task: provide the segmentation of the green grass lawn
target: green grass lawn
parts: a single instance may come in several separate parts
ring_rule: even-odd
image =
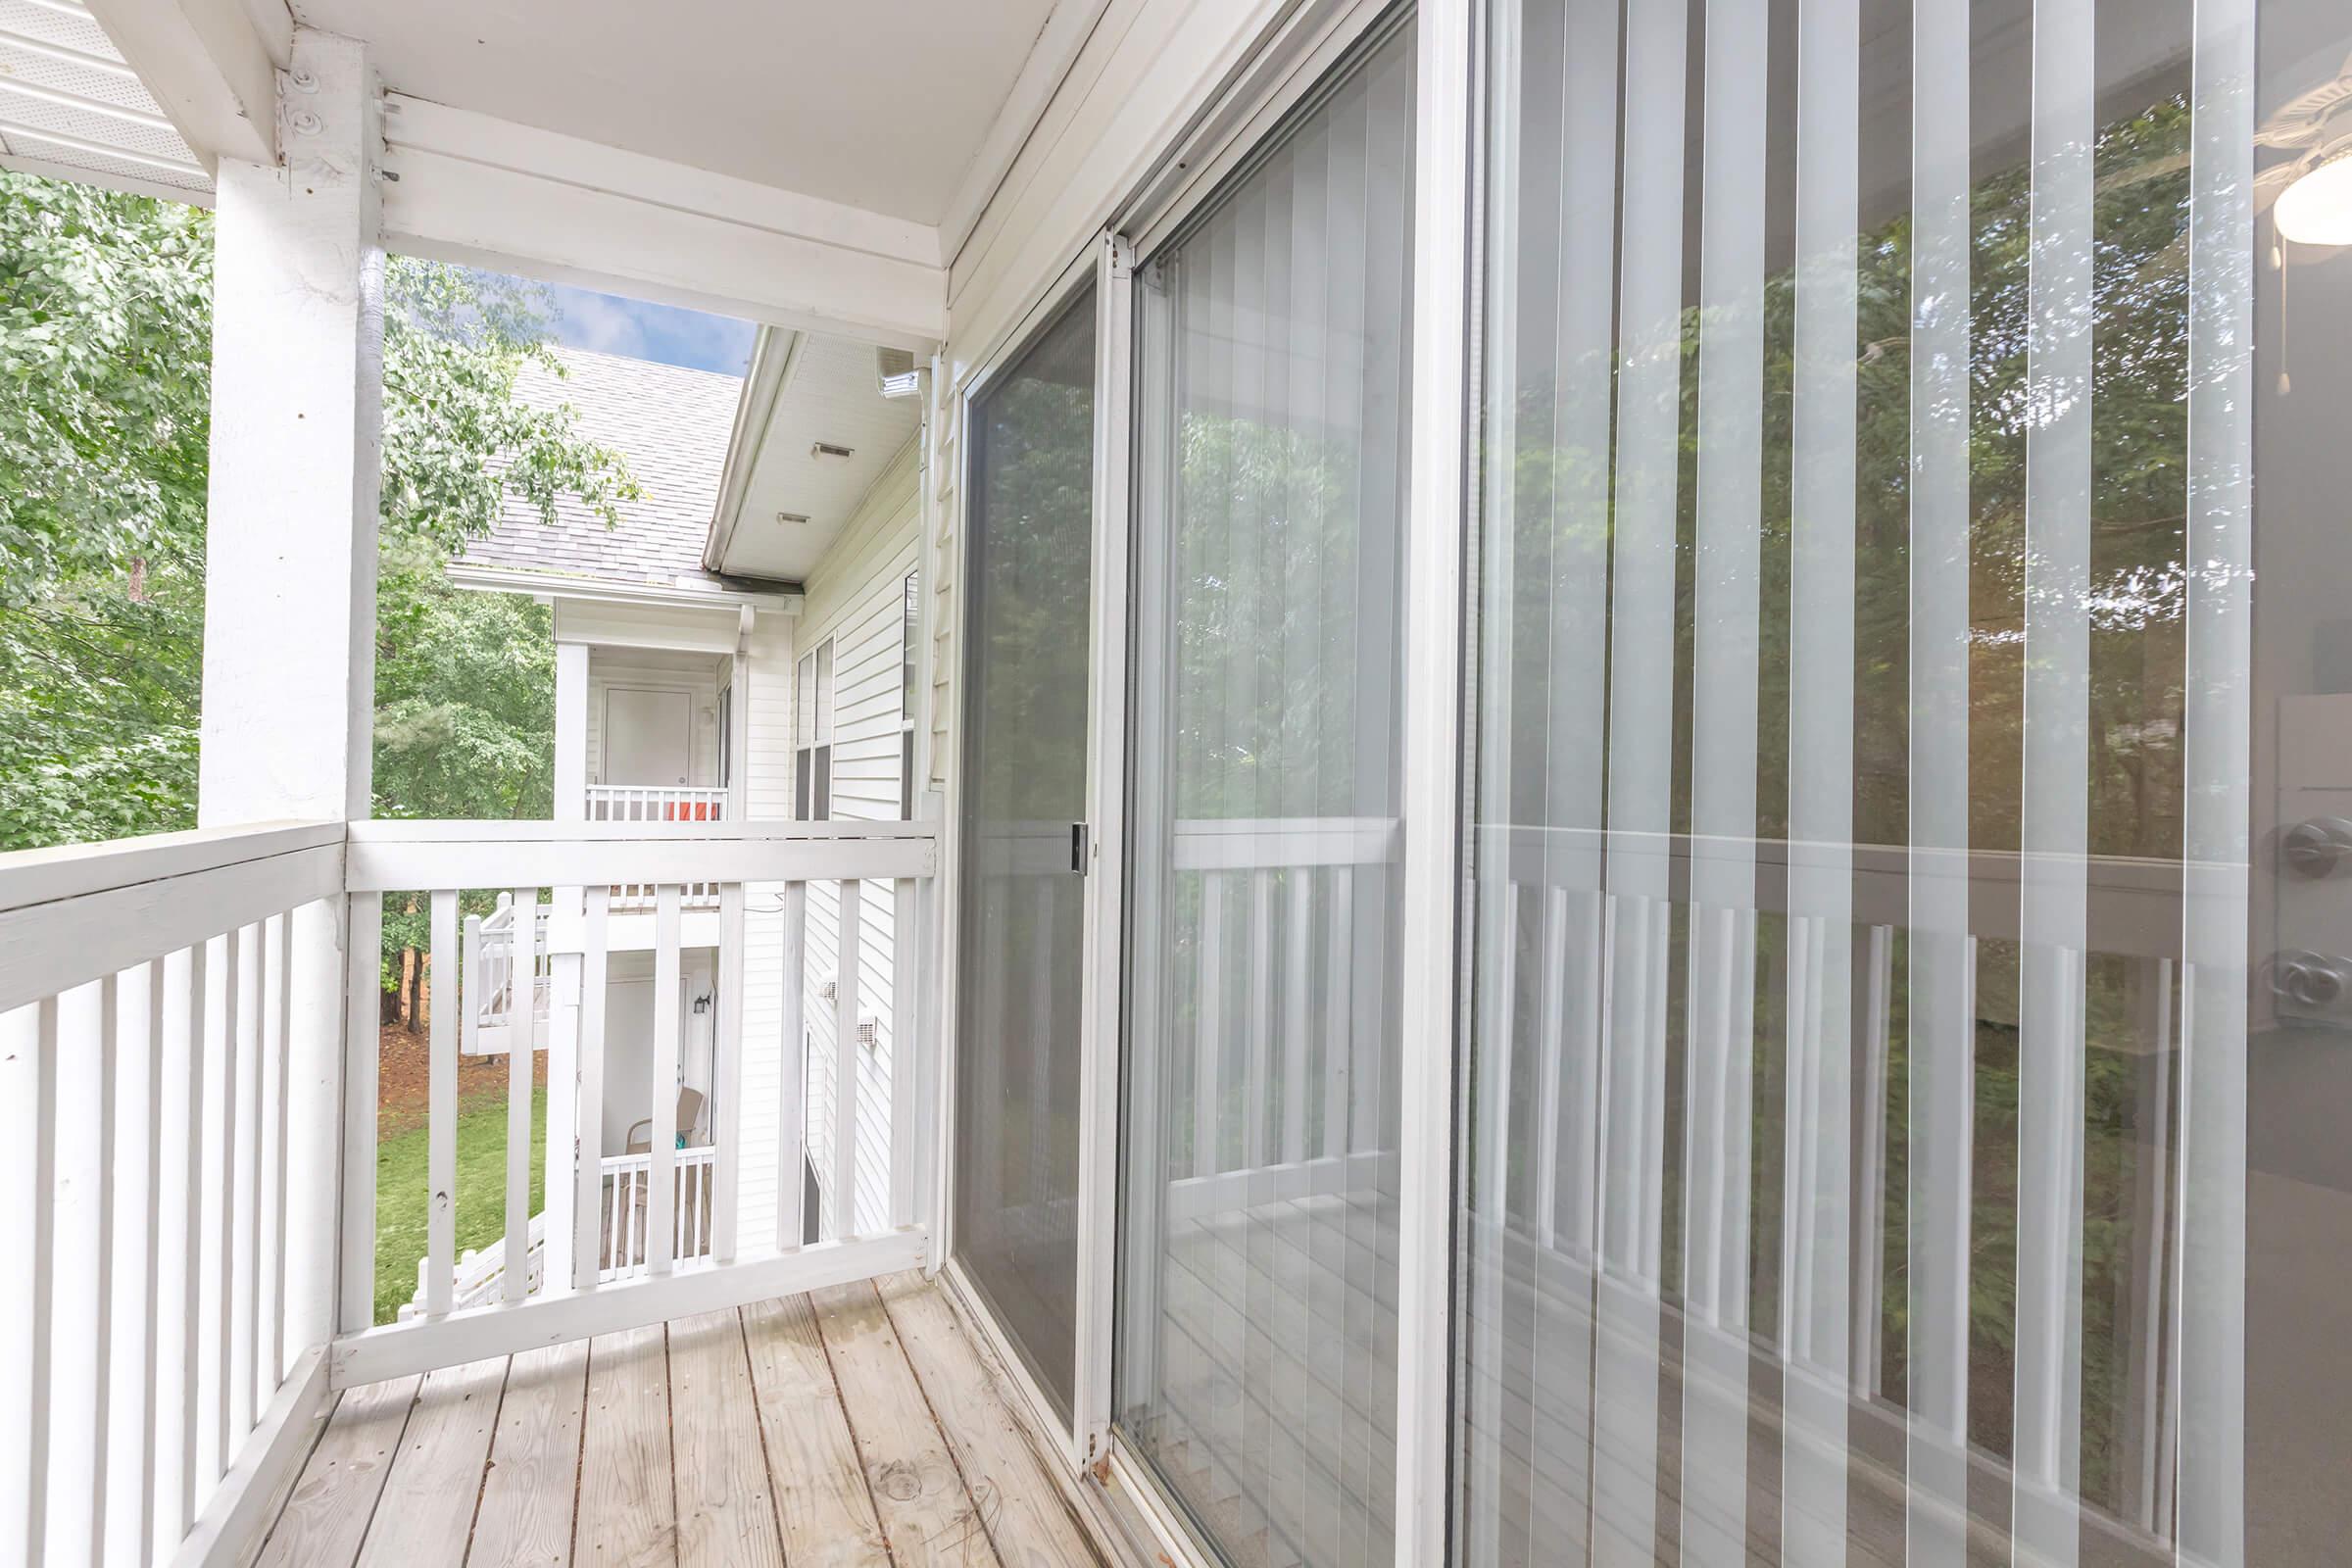
[[[428,1129],[422,1125],[380,1142],[377,1173],[375,1323],[389,1323],[416,1290],[417,1264],[426,1250]],[[455,1231],[458,1253],[481,1249],[504,1235],[508,1109],[503,1095],[461,1102],[456,1138],[458,1199]],[[542,1084],[533,1091],[530,1172],[531,1210],[543,1209],[547,1091]]]

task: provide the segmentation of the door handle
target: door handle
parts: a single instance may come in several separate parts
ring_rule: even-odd
[[[1070,871],[1080,875],[1087,875],[1090,845],[1090,836],[1088,826],[1085,822],[1073,822],[1070,828]]]

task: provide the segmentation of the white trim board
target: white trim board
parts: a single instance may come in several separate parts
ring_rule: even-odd
[[[629,152],[405,95],[390,94],[383,119],[389,181],[383,194],[385,243],[411,253],[472,263],[790,327],[844,335],[925,353],[947,330],[946,282],[937,229],[830,201]]]

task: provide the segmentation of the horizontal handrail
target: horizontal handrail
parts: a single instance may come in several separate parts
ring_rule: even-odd
[[[297,820],[191,830],[0,854],[0,912],[134,887],[321,847],[340,847],[346,834],[342,821]]]
[[[227,931],[343,892],[344,827],[340,822],[304,822],[204,830],[0,856],[0,1012],[122,971]]]
[[[930,824],[887,822],[352,822],[347,858],[347,887],[351,893],[400,891],[433,887],[571,887],[601,884],[675,884],[925,877],[937,872],[937,829]]]

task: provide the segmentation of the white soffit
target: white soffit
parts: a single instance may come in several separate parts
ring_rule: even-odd
[[[1054,7],[1051,0],[896,0],[890,5],[843,4],[833,0],[719,0],[685,8],[609,0],[295,0],[299,23],[368,41],[381,80],[401,93],[648,156],[933,226],[945,217],[976,149],[988,138]]]
[[[92,15],[74,0],[0,0],[0,164],[41,173],[209,205],[213,182],[208,170]]]
[[[861,501],[917,431],[919,398],[885,399],[879,393],[876,352],[871,344],[803,333],[788,346],[786,364],[763,428],[740,430],[735,438],[754,454],[734,518],[720,518],[723,552],[716,567],[728,575],[795,582],[804,581],[843,530]],[[848,459],[815,456],[818,443],[851,449]],[[787,347],[772,340],[762,343],[763,352]]]

